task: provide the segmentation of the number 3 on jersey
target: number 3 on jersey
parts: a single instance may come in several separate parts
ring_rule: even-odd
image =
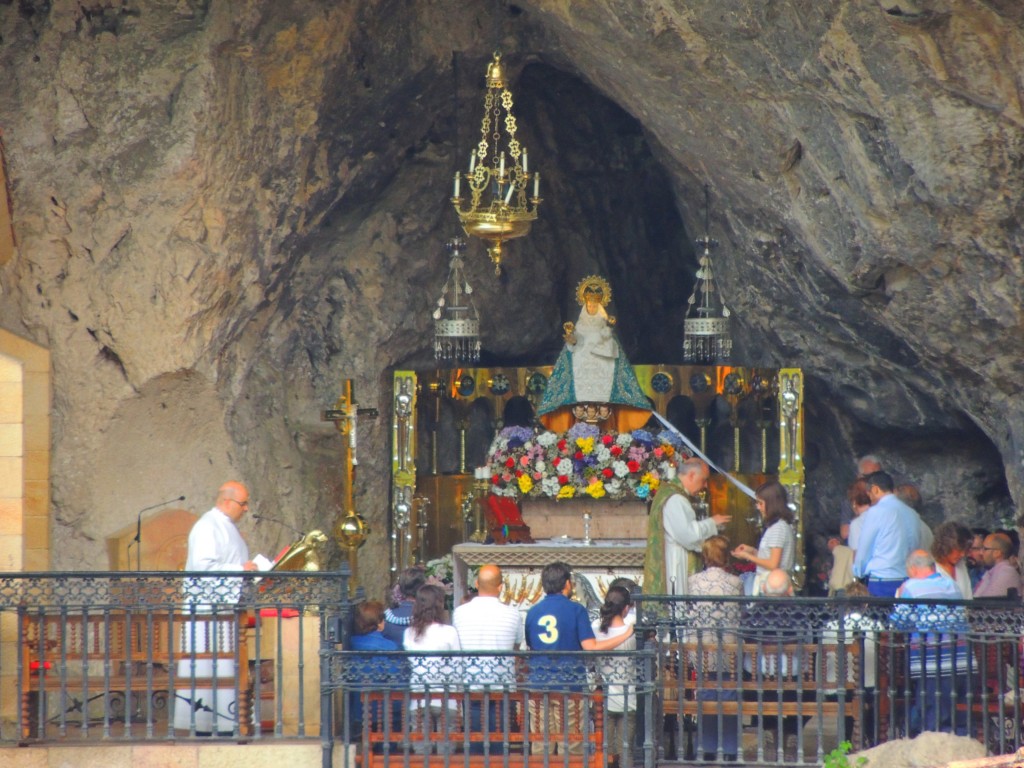
[[[538,639],[545,644],[552,644],[557,642],[559,634],[557,627],[557,618],[553,615],[546,615],[538,619],[538,624],[546,630],[538,635]]]

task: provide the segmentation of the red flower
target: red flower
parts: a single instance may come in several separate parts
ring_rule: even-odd
[[[602,474],[604,477],[609,479],[613,477],[614,473],[610,467],[606,467],[602,470]]]
[[[517,478],[522,476],[523,474],[522,470],[516,469],[514,474]]]
[[[630,473],[637,473],[640,469],[640,463],[634,460],[627,461],[627,467]]]
[[[492,484],[497,485],[499,485],[500,481],[500,477],[497,473],[492,476]]]
[[[612,444],[613,440],[612,436],[606,433],[602,437],[602,442],[605,446]]]
[[[515,466],[515,460],[513,457],[509,457],[506,461],[505,463],[506,467],[511,468]]]
[[[617,457],[622,454],[622,448],[618,445],[613,445],[610,450],[611,456]]]
[[[577,451],[575,454],[575,458],[578,460],[582,460],[584,457],[582,451]]]
[[[563,486],[567,484],[569,480],[568,476],[564,475],[558,475],[558,480],[559,484]]]
[[[567,442],[564,438],[558,441],[557,446],[559,451],[564,453],[567,449]]]

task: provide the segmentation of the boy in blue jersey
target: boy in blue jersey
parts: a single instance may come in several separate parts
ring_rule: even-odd
[[[546,565],[540,577],[546,596],[530,609],[526,616],[525,631],[527,646],[533,651],[605,651],[614,649],[633,635],[632,625],[622,634],[599,641],[595,637],[586,607],[569,599],[573,590],[570,567],[561,561]],[[586,683],[586,669],[581,659],[537,656],[530,660],[529,678],[532,690],[547,692],[542,702],[530,702],[529,722],[532,731],[561,735],[561,741],[545,740],[544,744],[534,744],[534,751],[582,753],[583,741],[569,742],[568,735],[582,733],[584,700],[578,698],[570,700],[564,694],[582,692]],[[562,729],[562,710],[567,708],[568,732]]]

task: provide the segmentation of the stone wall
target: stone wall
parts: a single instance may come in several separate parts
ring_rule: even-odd
[[[468,271],[484,316],[486,357],[507,364],[552,362],[579,277],[599,271],[613,282],[624,347],[635,362],[679,360],[682,318],[696,266],[690,241],[703,231],[703,183],[712,185],[711,234],[722,242],[715,268],[736,322],[737,358],[746,364],[799,365],[808,373],[809,410],[822,426],[808,496],[823,531],[833,527],[835,503],[857,453],[879,451],[900,475],[923,486],[933,521],[947,516],[993,524],[1012,511],[1024,480],[1020,312],[1024,291],[1020,230],[1024,142],[1021,89],[1024,10],[1010,0],[930,0],[926,2],[665,0],[365,2],[315,5],[289,0],[78,3],[71,0],[28,0],[0,5],[0,119],[14,249],[0,245],[0,325],[51,350],[53,374],[52,539],[57,567],[100,567],[103,540],[147,505],[183,494],[200,513],[228,475],[250,482],[257,510],[300,527],[329,527],[341,511],[340,437],[319,415],[351,377],[361,404],[389,413],[388,370],[430,362],[431,310],[445,273],[443,244],[456,230],[447,187],[475,137],[484,66],[496,46],[505,52],[531,165],[543,172],[546,202],[531,236],[510,246],[505,276],[495,279],[478,243],[472,245]],[[388,424],[384,416],[363,429],[356,506],[378,533],[362,551],[365,563],[386,563]],[[254,549],[275,553],[292,535],[279,526],[245,524]],[[372,591],[382,591],[388,573],[381,566],[366,576]]]

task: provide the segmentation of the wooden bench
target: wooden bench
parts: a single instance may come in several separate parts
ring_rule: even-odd
[[[861,648],[858,644],[840,645],[836,643],[735,641],[731,642],[686,642],[669,644],[663,662],[663,714],[681,716],[696,725],[702,717],[704,728],[730,727],[718,718],[742,718],[734,727],[740,728],[751,718],[758,718],[762,729],[767,718],[776,719],[780,728],[783,720],[818,718],[819,722],[831,721],[838,724],[841,741],[846,738],[847,723],[853,727],[851,737],[855,744],[860,743],[859,727],[863,692],[859,683]]]
[[[603,698],[600,692],[567,694],[518,691],[507,694],[451,693],[449,702],[440,694],[364,691],[360,695],[363,711],[362,732],[352,734],[353,741],[362,744],[356,762],[365,768],[385,768],[403,759],[407,750],[411,764],[431,766],[457,765],[478,768],[507,765],[519,768],[553,765],[585,768],[604,764]],[[550,719],[546,727],[541,715],[545,704],[573,709],[590,720],[591,726],[586,734],[562,718],[560,730]],[[446,721],[442,719],[437,731],[425,728],[419,714],[429,699],[452,704]],[[485,729],[482,715],[477,730],[472,730],[468,709],[475,706],[485,713],[492,703],[497,709],[498,722]],[[507,754],[483,753],[486,742],[501,745]],[[562,749],[567,746],[569,754],[563,757]],[[558,755],[553,753],[557,743]]]
[[[152,724],[169,704],[173,712],[174,697],[214,688],[233,697],[236,686],[239,694],[235,707],[241,734],[250,734],[250,684],[245,636],[247,623],[241,614],[227,613],[215,615],[156,610],[137,612],[120,609],[43,612],[23,608],[20,619],[19,667],[21,680],[22,739],[43,738],[47,724],[90,726],[89,703],[102,701],[102,708],[94,723],[107,727],[116,720],[128,727],[135,718]],[[231,677],[213,677],[214,661],[235,661]],[[214,635],[231,638],[216,649],[191,640]],[[48,696],[55,711],[48,710]],[[193,675],[193,659],[199,671]]]

